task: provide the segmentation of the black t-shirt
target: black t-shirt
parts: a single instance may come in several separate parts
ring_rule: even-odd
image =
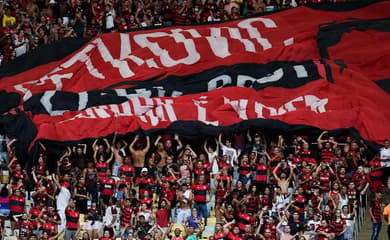
[[[166,176],[170,176],[168,169],[169,171],[169,168],[172,168],[174,172],[179,172],[179,169],[177,165],[176,164],[172,164],[168,166],[169,165],[167,165],[162,168],[162,174]]]
[[[290,226],[291,230],[291,234],[294,235],[298,232],[303,231],[303,228],[304,224],[300,222],[302,221],[290,219],[288,225]]]

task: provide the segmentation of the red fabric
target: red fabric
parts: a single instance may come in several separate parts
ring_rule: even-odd
[[[218,125],[223,126],[231,125],[247,119],[265,118],[276,119],[292,124],[306,124],[324,129],[347,128],[355,125],[363,137],[371,140],[380,141],[389,135],[389,129],[386,123],[390,117],[387,110],[389,102],[375,100],[380,98],[387,99],[387,94],[383,92],[372,82],[366,81],[353,72],[345,69],[341,74],[338,67],[332,65],[335,83],[330,83],[325,80],[318,80],[308,83],[301,87],[293,89],[277,88],[267,88],[261,91],[236,87],[218,89],[206,93],[187,95],[174,98],[165,97],[152,99],[154,104],[146,103],[144,98],[132,99],[122,104],[116,105],[120,112],[111,105],[90,108],[84,111],[66,112],[61,116],[35,115],[32,120],[38,128],[37,140],[41,138],[54,140],[65,141],[94,137],[105,136],[113,132],[122,134],[140,129],[163,128],[167,127],[176,120],[199,120],[198,107],[193,103],[194,99],[204,98],[209,101],[204,106],[206,110],[206,120],[210,122],[218,121]],[[247,101],[245,115],[239,115],[234,108],[238,101]],[[323,111],[312,105],[307,106],[311,98],[315,103],[326,102]],[[259,110],[259,106],[273,107],[276,111],[281,108],[285,110],[281,114],[273,113],[268,109]],[[283,106],[294,99],[294,108],[289,111]],[[355,75],[354,81],[350,81],[350,73]],[[165,102],[163,109],[161,107],[161,101]],[[155,115],[162,110],[162,115]],[[231,104],[225,102],[227,97]],[[343,95],[347,92],[355,94]]]
[[[319,24],[352,18],[357,19],[376,19],[389,17],[390,2],[382,2],[352,11],[336,12],[313,10],[303,7],[268,15],[256,19],[271,19],[276,24],[267,26],[259,20],[251,24],[261,32],[261,36],[269,40],[272,47],[265,50],[259,43],[254,44],[257,52],[249,52],[245,50],[245,46],[238,40],[228,39],[231,55],[226,57],[218,57],[212,54],[205,36],[210,36],[210,29],[216,27],[228,27],[237,28],[243,37],[249,38],[248,32],[244,29],[237,26],[245,20],[238,20],[220,24],[194,26],[184,26],[180,29],[196,29],[202,37],[193,39],[201,56],[194,64],[180,64],[172,66],[165,66],[161,63],[162,58],[156,56],[149,50],[140,46],[134,41],[134,37],[143,34],[148,34],[156,32],[169,33],[178,27],[170,27],[162,29],[139,31],[125,34],[130,37],[131,54],[143,60],[153,59],[161,68],[148,68],[145,63],[140,65],[130,62],[130,66],[135,74],[127,79],[132,80],[148,79],[161,74],[173,73],[179,75],[186,75],[216,66],[233,64],[243,62],[264,63],[273,60],[290,60],[299,61],[319,58],[318,51],[314,37],[317,33]],[[105,88],[123,79],[119,72],[109,63],[103,61],[95,42],[91,42],[86,48],[93,47],[88,53],[93,59],[92,63],[99,68],[99,72],[110,73],[104,81],[98,81],[88,73],[86,65],[79,62],[66,69],[58,71],[58,73],[76,73],[60,88],[65,91],[81,91]],[[348,41],[343,41],[343,46],[337,45],[330,55],[339,55],[348,50],[347,56],[352,60],[357,61],[366,57],[368,51],[376,51],[382,54],[369,54],[377,59],[385,52],[382,47],[386,46],[387,41],[383,40],[383,46],[369,45],[366,41],[375,42],[375,38],[371,38],[363,32],[353,31]],[[80,52],[80,50],[65,59],[47,64],[15,76],[4,78],[4,81],[0,81],[0,89],[15,91],[13,84],[39,79]],[[174,60],[187,56],[186,52],[182,50],[183,44],[178,44],[170,37],[163,36],[154,38],[153,42],[162,43]],[[120,50],[120,33],[109,33],[99,37],[114,57],[119,58]],[[57,89],[52,81],[47,81],[43,84],[30,83],[25,86],[33,93]],[[355,54],[356,47],[350,48],[352,44],[349,40],[356,44],[365,44],[360,49],[360,53]],[[294,44],[285,47],[284,41],[294,36]],[[372,64],[368,64],[365,68],[370,68],[369,72],[376,72],[371,69]],[[222,35],[228,37],[227,31],[222,30]],[[383,33],[381,39],[386,39],[387,33]],[[387,72],[390,68],[380,69]],[[367,45],[376,47],[367,49]],[[382,60],[381,64],[390,64]],[[94,6],[96,10],[98,6]]]

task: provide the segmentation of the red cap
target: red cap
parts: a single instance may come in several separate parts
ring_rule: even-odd
[[[63,182],[62,185],[63,186],[67,188],[70,188],[71,186],[72,185],[68,182]]]

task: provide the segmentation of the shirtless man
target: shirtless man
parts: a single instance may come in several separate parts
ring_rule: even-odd
[[[157,167],[160,169],[162,169],[165,165],[166,167],[167,162],[168,154],[166,150],[165,149],[164,145],[162,141],[160,141],[162,137],[160,136],[159,135],[154,144],[157,149],[156,148],[156,152],[159,158],[157,163]]]
[[[111,149],[114,155],[114,162],[112,174],[113,176],[118,177],[118,171],[121,165],[122,166],[123,164],[123,160],[126,155],[125,153],[125,149],[127,146],[127,142],[120,140],[117,139],[117,134],[115,133],[112,143],[112,145]]]
[[[279,236],[280,240],[292,240],[296,238],[297,234],[293,235],[291,233],[291,229],[289,225],[284,226],[284,230],[282,232],[280,228],[282,224],[288,222],[286,218],[284,216],[282,220],[281,218],[276,228],[277,232]]]
[[[290,184],[290,180],[291,180],[293,173],[292,174],[292,170],[288,176],[286,176],[288,175],[284,172],[281,173],[280,178],[279,177],[277,174],[277,172],[282,165],[282,162],[280,162],[275,168],[273,171],[273,175],[276,180],[278,185],[281,189],[281,193],[283,194],[287,194],[289,193],[288,190]]]
[[[139,135],[136,135],[136,136],[131,144],[130,143],[129,149],[131,156],[133,160],[133,166],[135,167],[136,173],[138,176],[141,171],[141,170],[145,165],[145,156],[149,150],[150,146],[150,140],[149,136],[146,136],[146,145],[143,149],[138,143],[135,149],[134,146],[138,140],[139,139]]]

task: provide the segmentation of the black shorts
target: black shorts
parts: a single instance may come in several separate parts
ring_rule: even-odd
[[[21,215],[19,216],[21,217],[17,217],[18,219],[22,217],[21,216],[23,213],[15,212],[11,211],[9,217],[11,221],[16,222],[16,219],[15,221],[14,216]]]
[[[107,205],[109,204],[109,201],[112,196],[110,195],[103,195],[101,194],[100,196],[103,201],[104,204]]]

